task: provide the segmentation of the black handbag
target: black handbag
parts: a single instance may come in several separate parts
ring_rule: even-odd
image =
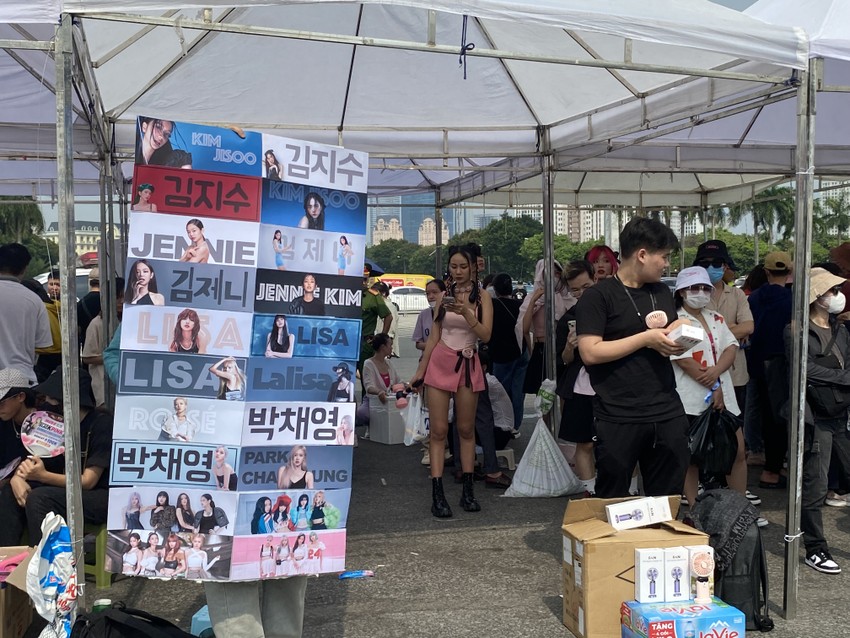
[[[820,385],[808,384],[806,395],[810,407],[815,416],[825,418],[836,418],[846,415],[848,407],[850,407],[850,388],[833,385]],[[830,341],[824,349],[822,354],[812,356],[813,361],[820,366],[831,369],[842,369],[843,367],[838,357],[831,352],[837,337],[837,330],[835,330]]]

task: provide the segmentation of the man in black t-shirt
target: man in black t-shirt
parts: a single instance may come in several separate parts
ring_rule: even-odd
[[[596,394],[595,402],[597,470],[596,495],[605,498],[627,496],[631,476],[636,464],[640,463],[646,494],[652,496],[680,494],[689,462],[687,435],[688,422],[675,387],[675,376],[668,356],[685,352],[665,335],[679,324],[672,294],[660,280],[669,262],[669,254],[679,245],[672,231],[658,221],[646,218],[635,218],[625,225],[620,236],[620,251],[622,262],[616,275],[587,290],[576,308],[578,346]]]

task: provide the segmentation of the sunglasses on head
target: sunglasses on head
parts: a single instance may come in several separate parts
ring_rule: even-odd
[[[726,262],[721,258],[717,258],[709,260],[707,259],[698,261],[697,265],[704,268],[713,267],[718,268],[723,266]]]

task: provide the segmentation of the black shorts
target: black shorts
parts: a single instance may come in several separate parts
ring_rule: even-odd
[[[558,437],[563,440],[579,443],[593,442],[595,436],[595,431],[593,415],[593,396],[574,394],[571,398],[566,400],[563,408]]]

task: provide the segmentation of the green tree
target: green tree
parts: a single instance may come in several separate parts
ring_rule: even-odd
[[[768,244],[774,245],[774,230],[778,227],[783,239],[789,239],[793,233],[795,211],[796,207],[794,190],[786,186],[776,186],[763,190],[757,197],[757,201],[750,201],[728,207],[728,217],[730,225],[736,225],[747,215],[752,216],[755,235],[757,239],[761,232],[765,233]],[[754,244],[754,250],[755,262],[759,259],[759,244],[757,240]]]
[[[827,230],[835,230],[837,233],[836,240],[836,244],[840,244],[843,240],[847,238],[847,233],[850,226],[850,198],[848,198],[846,193],[843,189],[838,195],[825,198],[822,202],[823,209],[821,218]]]
[[[41,234],[44,230],[44,222],[42,214],[35,200],[24,203],[20,203],[23,198],[15,196],[2,196],[0,200],[0,226],[4,235],[12,242],[23,243],[25,239],[35,234]]]
[[[388,273],[396,273],[413,272],[410,268],[412,258],[418,250],[419,246],[405,240],[399,240],[392,239],[381,242],[380,244],[367,247],[365,255],[374,261]]]

